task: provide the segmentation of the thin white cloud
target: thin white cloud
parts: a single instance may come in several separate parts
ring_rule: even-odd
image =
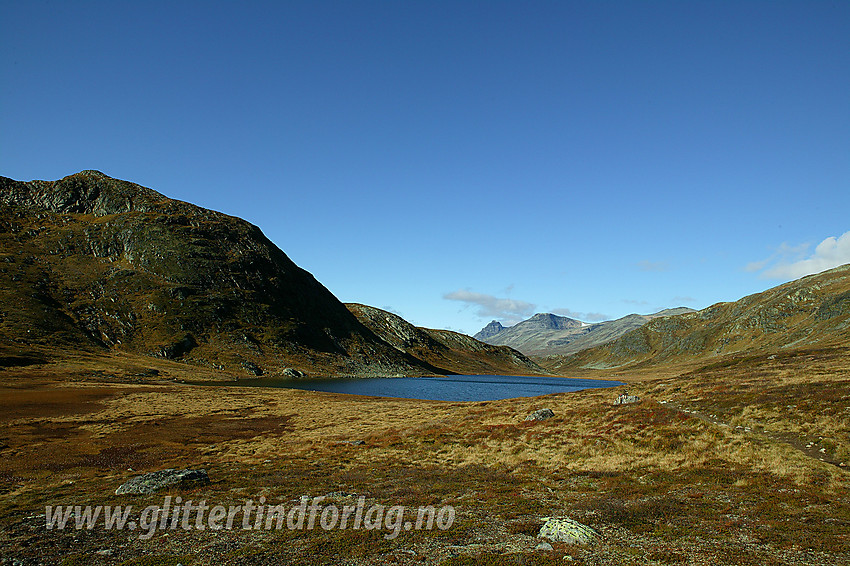
[[[647,260],[638,261],[636,265],[640,271],[655,272],[663,272],[669,270],[669,265],[666,261],[661,261],[655,262]]]
[[[443,294],[443,299],[459,301],[476,307],[476,315],[482,318],[498,319],[510,323],[519,322],[534,313],[536,305],[525,301],[507,298],[499,298],[492,295],[474,292],[467,289]]]
[[[828,237],[818,244],[811,255],[804,257],[810,247],[808,243],[792,247],[783,243],[775,253],[767,259],[750,263],[744,269],[748,271],[761,271],[759,277],[774,279],[795,279],[820,272],[850,263],[850,230],[838,237]]]
[[[688,296],[677,296],[673,298],[673,302],[677,304],[692,304],[697,302],[696,298]]]
[[[755,272],[760,271],[772,263],[778,261],[785,264],[794,262],[802,259],[808,251],[810,247],[809,243],[800,244],[796,246],[792,246],[786,243],[782,243],[769,257],[758,261],[749,262],[743,269],[748,272]]]
[[[649,304],[649,302],[644,300],[625,299],[621,299],[623,303],[641,306],[644,306]]]

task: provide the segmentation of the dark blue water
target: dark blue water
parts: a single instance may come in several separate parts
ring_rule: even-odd
[[[238,385],[287,388],[369,396],[448,401],[484,401],[523,397],[530,397],[554,393],[578,391],[583,389],[621,386],[622,382],[597,380],[564,378],[480,375],[454,375],[445,377],[332,379],[304,379],[300,380],[278,379],[267,379],[240,381]]]

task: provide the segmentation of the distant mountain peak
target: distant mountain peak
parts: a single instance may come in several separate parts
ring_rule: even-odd
[[[562,330],[572,328],[577,328],[583,326],[582,322],[568,317],[560,316],[550,313],[538,313],[520,324],[537,326],[543,328],[555,330]]]
[[[475,339],[483,341],[494,336],[499,333],[503,331],[505,328],[501,323],[495,320],[490,321],[484,328],[473,336]]]
[[[629,331],[642,326],[652,319],[694,311],[683,306],[650,315],[631,314],[616,320],[592,323],[587,323],[574,319],[549,313],[537,313],[530,318],[510,327],[493,326],[495,321],[476,335],[476,338],[494,345],[507,345],[527,355],[547,355],[572,353],[613,340]]]

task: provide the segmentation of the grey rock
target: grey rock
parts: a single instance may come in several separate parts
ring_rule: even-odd
[[[552,551],[553,547],[550,543],[546,542],[540,542],[535,548],[536,551]]]
[[[303,372],[293,368],[285,368],[282,373],[285,377],[292,378],[303,378],[307,375]]]
[[[555,416],[553,411],[548,408],[543,408],[535,411],[526,417],[525,421],[536,421],[545,420],[551,418]]]
[[[571,519],[563,517],[547,517],[545,523],[538,534],[538,538],[544,538],[554,542],[563,542],[569,544],[588,544],[592,542],[599,536],[598,533],[589,527]]]
[[[174,486],[186,487],[209,484],[209,479],[206,470],[184,470],[166,469],[137,476],[124,483],[115,491],[116,495],[131,494],[150,494],[162,489]]]
[[[638,396],[627,394],[629,393],[620,394],[614,402],[614,405],[620,405],[636,403],[640,403],[640,399]]]

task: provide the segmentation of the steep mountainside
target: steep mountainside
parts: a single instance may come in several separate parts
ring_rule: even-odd
[[[416,327],[395,314],[373,307],[357,304],[346,304],[349,310],[367,327],[384,340],[401,351],[451,373],[466,374],[490,374],[523,375],[546,373],[542,368],[517,351],[505,346],[494,346],[456,332]]]
[[[667,309],[651,315],[642,315],[634,314],[611,321],[590,324],[586,324],[576,320],[551,314],[537,314],[527,320],[510,327],[503,327],[495,320],[474,336],[491,344],[506,345],[516,349],[527,355],[545,356],[569,354],[593,347],[614,339],[634,329],[642,326],[654,318],[665,316],[673,316],[687,312],[694,312],[692,309],[682,307],[673,309]],[[501,330],[493,332],[498,324]]]
[[[662,363],[688,362],[734,354],[761,354],[791,348],[846,346],[850,340],[850,264],[809,276],[730,303],[719,303],[697,312],[657,319],[604,345],[551,361],[548,368],[559,371],[575,368],[593,368],[634,367]]]
[[[435,373],[433,367],[390,346],[361,324],[330,292],[268,240],[257,227],[243,220],[167,198],[152,190],[93,171],[85,171],[57,181],[19,182],[0,176],[0,358],[10,363],[26,363],[27,359],[58,358],[72,351],[128,351],[238,371],[244,374],[276,373],[288,366],[312,374],[389,375]]]
[[[495,320],[493,320],[480,331],[473,336],[476,340],[485,341],[490,338],[503,331],[505,327],[502,324]]]

